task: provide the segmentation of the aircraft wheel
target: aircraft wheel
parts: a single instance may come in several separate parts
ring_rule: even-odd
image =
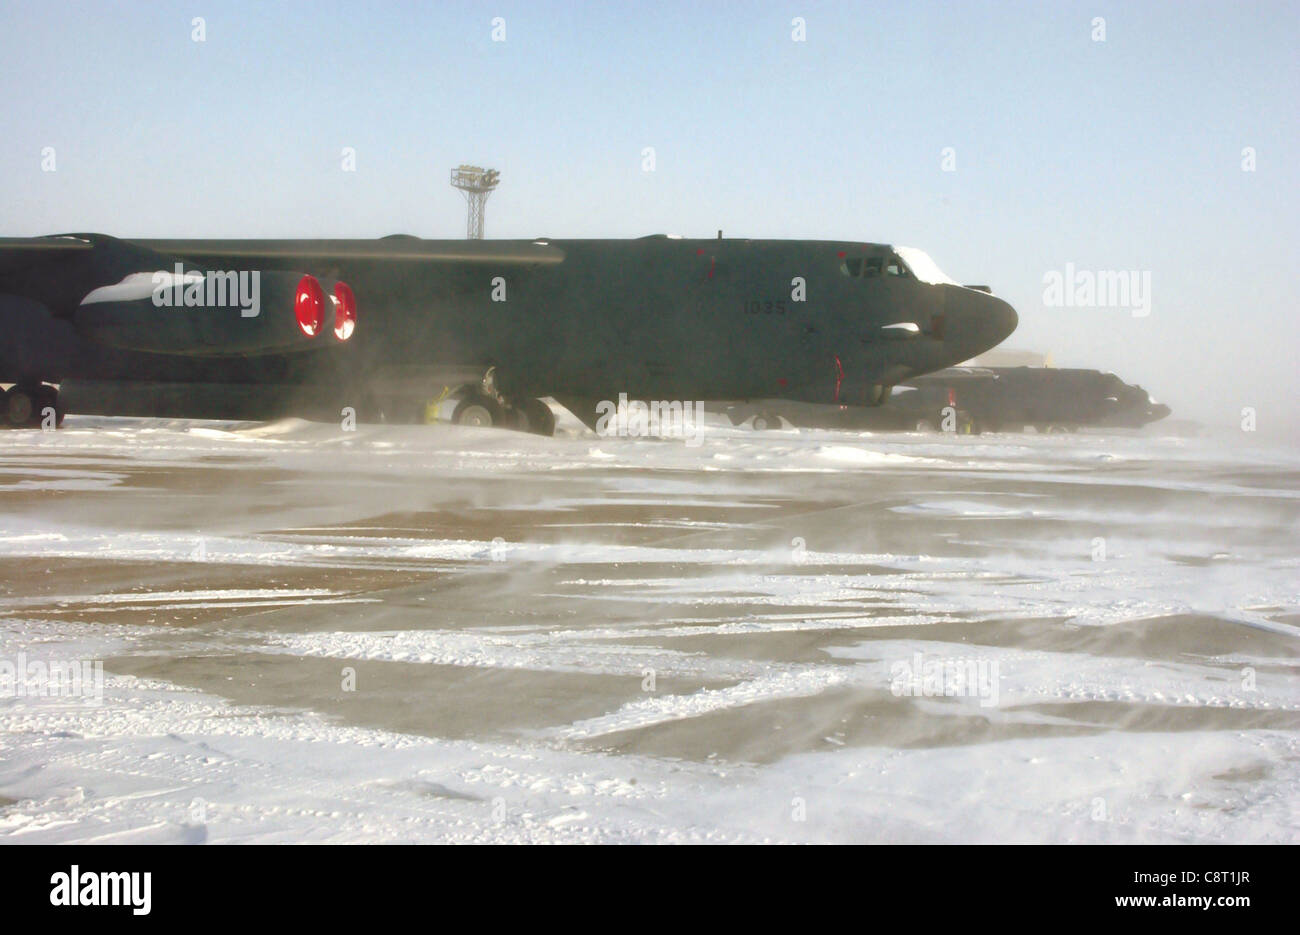
[[[65,413],[59,401],[58,389],[47,384],[42,384],[33,389],[32,396],[34,407],[31,419],[34,426],[44,426],[46,409],[52,409],[54,413],[54,428],[61,427]]]
[[[538,398],[530,398],[522,405],[522,411],[526,421],[526,431],[548,437],[554,435],[556,422],[554,414],[548,405]]]
[[[39,412],[32,388],[19,385],[14,385],[3,396],[3,420],[5,425],[12,428],[19,428],[26,427],[32,424],[33,416]]]
[[[501,423],[503,416],[501,408],[497,402],[489,397],[482,395],[475,394],[465,397],[457,406],[451,419],[456,424],[477,427],[490,427]]]
[[[754,431],[766,431],[780,427],[780,418],[768,412],[760,412],[753,417],[751,426]]]

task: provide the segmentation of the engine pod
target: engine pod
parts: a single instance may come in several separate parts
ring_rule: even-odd
[[[86,340],[127,350],[193,356],[253,355],[307,350],[324,344],[322,334],[332,329],[335,316],[334,303],[328,298],[335,284],[298,272],[256,270],[207,272],[176,270],[131,273],[115,284],[101,287],[86,295],[72,317],[76,329]]]

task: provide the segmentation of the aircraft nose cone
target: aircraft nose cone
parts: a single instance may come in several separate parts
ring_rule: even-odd
[[[1000,299],[992,298],[993,306],[989,312],[989,331],[994,339],[990,346],[996,346],[1012,334],[1018,325],[1018,315],[1013,307],[1008,303]]]
[[[951,348],[955,353],[955,360],[962,361],[977,356],[998,345],[1014,331],[1018,324],[1018,315],[1010,304],[994,296],[978,292],[967,292],[962,298],[959,326],[951,336]]]

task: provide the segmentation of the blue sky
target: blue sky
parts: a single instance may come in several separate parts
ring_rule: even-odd
[[[1300,202],[1296,119],[1300,85],[1300,3],[654,3],[274,4],[192,0],[186,3],[0,3],[0,90],[8,104],[0,144],[5,236],[92,229],[124,236],[464,236],[464,202],[447,184],[448,169],[466,160],[497,167],[504,181],[486,209],[488,237],[630,237],[655,232],[896,242],[921,246],[958,281],[989,283],[1021,312],[1021,328],[1008,345],[1052,351],[1058,363],[1113,369],[1188,416],[1234,426],[1244,405],[1258,408],[1261,434],[1296,436],[1300,421],[1295,359],[1300,337],[1295,301]],[[1043,275],[1071,263],[1078,269],[1150,271],[1151,315],[1139,319],[1122,309],[1044,308]],[[1257,151],[1256,172],[1241,171],[1243,147]],[[506,42],[491,41],[492,18],[505,18]],[[356,149],[356,172],[341,170],[343,147]],[[807,41],[791,41],[793,18],[806,20]],[[206,41],[192,42],[193,17],[205,19]],[[642,172],[643,148],[655,148],[655,172]],[[44,148],[54,148],[57,171],[41,171]],[[1094,17],[1105,18],[1106,41],[1092,41]],[[956,171],[941,170],[944,148],[955,150]]]

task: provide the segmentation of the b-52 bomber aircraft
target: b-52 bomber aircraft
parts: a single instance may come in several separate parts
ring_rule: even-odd
[[[337,420],[349,405],[358,419],[416,420],[426,401],[453,380],[471,388],[458,402],[452,421],[554,432],[554,418],[539,398],[551,396],[592,426],[600,399],[689,400],[772,398],[862,406],[878,405],[897,382],[968,359],[1000,342],[1016,328],[1017,314],[1006,301],[947,279],[923,251],[869,243],[649,237],[631,240],[437,241],[401,235],[374,240],[125,240],[95,233],[0,239],[0,384],[9,384],[0,414],[10,426],[45,424],[67,411],[117,415],[259,419],[290,415]]]
[[[958,367],[907,381],[920,396],[946,394],[971,416],[977,429],[992,431],[1020,431],[1030,425],[1040,432],[1074,431],[1081,427],[1128,428],[1136,429],[1169,416],[1171,408],[1158,402],[1141,386],[1127,384],[1113,373],[1087,369],[1021,366],[1017,367]],[[901,405],[910,393],[897,400]]]
[[[1084,427],[1136,429],[1169,416],[1171,408],[1155,401],[1142,386],[1126,384],[1113,373],[1075,368],[959,366],[909,378],[897,385],[886,404],[870,408],[763,401],[735,404],[722,409],[735,426],[747,421],[756,430],[779,427],[783,419],[796,427],[825,428],[853,431],[950,431],[965,433],[1010,431],[1019,432],[1030,426],[1040,433],[1072,432]]]

